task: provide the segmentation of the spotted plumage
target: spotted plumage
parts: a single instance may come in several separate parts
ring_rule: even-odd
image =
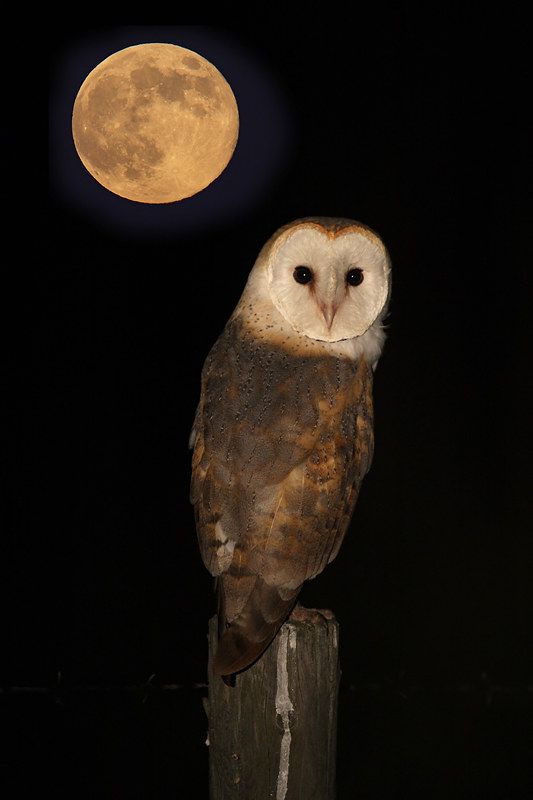
[[[316,576],[336,556],[350,520],[362,480],[370,466],[373,449],[372,406],[372,375],[384,338],[382,326],[390,285],[388,256],[377,235],[352,221],[319,218],[299,221],[279,230],[262,250],[238,306],[206,360],[202,375],[201,396],[192,432],[193,460],[191,500],[194,505],[200,549],[205,565],[217,579],[220,637],[214,670],[225,677],[246,668],[264,651],[291,611],[303,582]],[[360,286],[352,286],[345,275],[355,268],[363,273],[370,297],[352,295]],[[304,265],[312,278],[302,284],[295,269]],[[290,311],[295,302],[299,306],[294,320]]]

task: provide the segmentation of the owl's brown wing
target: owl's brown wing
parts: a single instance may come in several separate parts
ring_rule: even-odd
[[[214,668],[222,676],[245,669],[266,649],[290,612],[303,582],[317,575],[337,554],[353,510],[362,478],[369,468],[372,455],[372,371],[363,359],[357,364],[328,356],[292,358],[281,349],[256,344],[229,327],[215,346],[204,367],[201,399],[196,419],[191,499],[195,506],[199,544],[206,567],[218,578],[220,640]]]

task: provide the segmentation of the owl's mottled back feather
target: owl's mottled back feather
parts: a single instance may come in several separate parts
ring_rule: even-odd
[[[203,372],[201,398],[194,426],[195,436],[191,498],[195,508],[200,549],[206,567],[216,576],[219,605],[220,640],[213,670],[225,676],[246,668],[261,655],[290,613],[303,582],[317,575],[336,555],[348,526],[362,479],[371,463],[373,445],[372,422],[372,370],[363,357],[356,361],[338,355],[296,355],[287,347],[253,337],[237,317],[232,319],[208,356]]]

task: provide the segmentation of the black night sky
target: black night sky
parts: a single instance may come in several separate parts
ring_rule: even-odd
[[[496,58],[491,22],[464,13],[459,20],[443,8],[429,20],[404,10],[359,25],[317,21],[304,30],[293,24],[256,28],[125,26],[62,30],[51,36],[49,193],[38,236],[28,227],[28,246],[42,253],[33,278],[36,315],[30,310],[31,357],[22,361],[24,388],[16,413],[17,443],[12,467],[14,565],[9,574],[12,642],[3,660],[4,687],[44,687],[54,691],[3,694],[13,747],[7,758],[18,787],[42,754],[54,782],[72,797],[134,798],[207,797],[206,723],[200,700],[206,678],[206,628],[214,607],[211,579],[200,560],[188,494],[190,471],[187,441],[197,401],[202,363],[233,309],[261,246],[277,227],[298,217],[318,214],[356,218],[380,232],[393,262],[393,292],[386,347],[374,380],[376,455],[338,559],[302,591],[304,605],[332,608],[340,621],[343,680],[339,737],[339,798],[484,798],[488,800],[531,797],[533,646],[527,447],[526,275],[532,258],[526,228],[531,219],[525,101],[519,86],[522,73],[510,30],[501,29],[497,40],[510,54]],[[107,55],[131,44],[167,40],[198,51],[220,69],[234,89],[241,114],[241,138],[231,166],[206,192],[182,203],[152,208],[111,195],[90,177],[74,152],[69,127],[73,99],[86,74]],[[196,789],[183,790],[185,770]],[[135,690],[151,677],[151,690]]]

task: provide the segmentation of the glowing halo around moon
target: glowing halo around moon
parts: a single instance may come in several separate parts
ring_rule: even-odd
[[[211,63],[195,52],[175,45],[154,43],[132,46],[114,53],[95,67],[80,87],[73,107],[72,132],[77,153],[89,173],[105,188],[122,197],[143,203],[158,204],[182,200],[203,190],[223,172],[233,155],[239,132],[239,114],[234,94],[224,77]]]

